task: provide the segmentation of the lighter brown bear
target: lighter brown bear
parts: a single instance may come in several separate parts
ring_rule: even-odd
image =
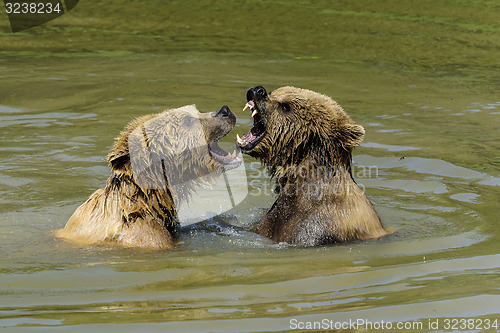
[[[177,222],[177,213],[176,206],[188,199],[190,191],[196,186],[209,181],[224,171],[238,166],[242,161],[218,147],[217,141],[228,133],[235,126],[236,118],[226,105],[217,111],[209,113],[200,113],[193,105],[141,117],[131,122],[117,139],[111,152],[108,156],[111,172],[105,187],[94,192],[89,199],[76,209],[64,228],[56,233],[57,237],[66,239],[83,244],[100,243],[112,243],[130,247],[137,247],[153,249],[170,249],[176,246],[175,233]]]
[[[388,234],[372,204],[354,180],[351,173],[352,151],[362,140],[365,132],[362,126],[355,124],[337,103],[327,96],[308,90],[292,87],[282,87],[268,94],[261,85],[248,90],[245,109],[250,108],[255,123],[249,132],[237,140],[237,144],[243,152],[261,160],[277,183],[278,196],[274,204],[257,227],[256,232],[275,241],[311,246],[377,238]]]

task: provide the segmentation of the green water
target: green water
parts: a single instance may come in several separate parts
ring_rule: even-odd
[[[449,318],[475,319],[477,324],[500,319],[500,260],[498,204],[500,197],[500,8],[498,1],[312,1],[133,1],[80,2],[69,14],[36,28],[12,34],[5,14],[0,15],[0,328],[6,331],[44,330],[49,331],[275,332],[294,331],[293,323],[358,320],[422,323],[422,329],[408,331],[433,331],[428,324],[438,319],[441,331]],[[339,102],[355,121],[367,129],[364,144],[355,150],[354,163],[358,183],[365,188],[386,225],[397,228],[396,233],[377,241],[313,248],[274,245],[248,231],[273,203],[269,183],[257,161],[244,157],[250,191],[246,201],[224,215],[181,230],[179,249],[158,252],[103,246],[80,247],[53,238],[53,231],[64,226],[71,213],[96,189],[103,186],[109,174],[105,159],[115,136],[133,117],[193,103],[202,111],[212,111],[226,103],[239,118],[235,129],[223,141],[230,142],[250,128],[249,114],[241,112],[247,88],[260,84],[270,90],[287,84],[323,92]]]

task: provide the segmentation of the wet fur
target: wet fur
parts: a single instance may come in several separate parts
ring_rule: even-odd
[[[114,147],[107,157],[112,170],[105,187],[94,192],[87,201],[77,208],[63,229],[57,232],[56,236],[83,244],[103,242],[119,244],[125,246],[155,249],[169,249],[175,247],[174,235],[177,222],[177,216],[175,204],[187,199],[193,185],[205,181],[223,168],[211,158],[206,144],[223,136],[234,126],[234,122],[221,121],[211,113],[199,113],[193,105],[177,109],[168,110],[158,114],[144,116],[131,122],[116,140]],[[145,169],[139,174],[134,174],[129,147],[135,147],[134,156]],[[178,180],[178,187],[168,183],[169,178]],[[161,158],[163,163],[150,163],[156,158]],[[164,169],[166,164],[169,169],[168,179]],[[182,140],[172,140],[172,138],[182,138]],[[175,132],[175,136],[168,135]]]
[[[282,87],[261,99],[256,97],[254,101],[265,124],[267,134],[254,148],[246,153],[260,159],[266,166],[277,182],[278,196],[272,207],[258,226],[256,232],[275,241],[312,246],[324,244],[377,238],[388,234],[372,204],[353,179],[351,172],[352,149],[362,141],[364,134],[363,127],[355,124],[339,105],[328,97],[312,91],[293,87]]]

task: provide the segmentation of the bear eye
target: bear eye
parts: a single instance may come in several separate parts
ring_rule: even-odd
[[[280,103],[281,108],[283,112],[288,113],[292,110],[292,107],[290,103]]]
[[[188,127],[192,126],[195,120],[196,119],[190,116],[185,116],[187,117],[184,117],[183,121],[183,125]]]

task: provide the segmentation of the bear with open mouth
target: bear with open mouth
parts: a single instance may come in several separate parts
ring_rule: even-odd
[[[117,139],[111,152],[108,156],[111,172],[105,187],[94,192],[89,199],[76,209],[64,228],[57,232],[55,236],[84,244],[104,242],[118,244],[125,246],[155,249],[169,249],[175,247],[175,231],[177,224],[177,206],[189,198],[190,192],[198,186],[205,184],[225,171],[239,166],[242,162],[235,153],[230,154],[222,149],[217,142],[231,131],[236,122],[236,117],[226,105],[211,113],[201,113],[192,105],[141,117],[129,123]]]
[[[254,123],[249,132],[242,136],[237,135],[237,146],[245,153],[262,161],[277,184],[278,197],[264,218],[257,227],[256,232],[277,242],[310,246],[378,238],[390,233],[383,225],[374,207],[362,190],[354,181],[351,170],[353,148],[359,145],[364,136],[364,130],[362,126],[355,124],[339,105],[329,97],[309,90],[288,86],[277,89],[269,94],[261,85],[248,90],[246,96],[247,102],[244,110],[250,109]]]

